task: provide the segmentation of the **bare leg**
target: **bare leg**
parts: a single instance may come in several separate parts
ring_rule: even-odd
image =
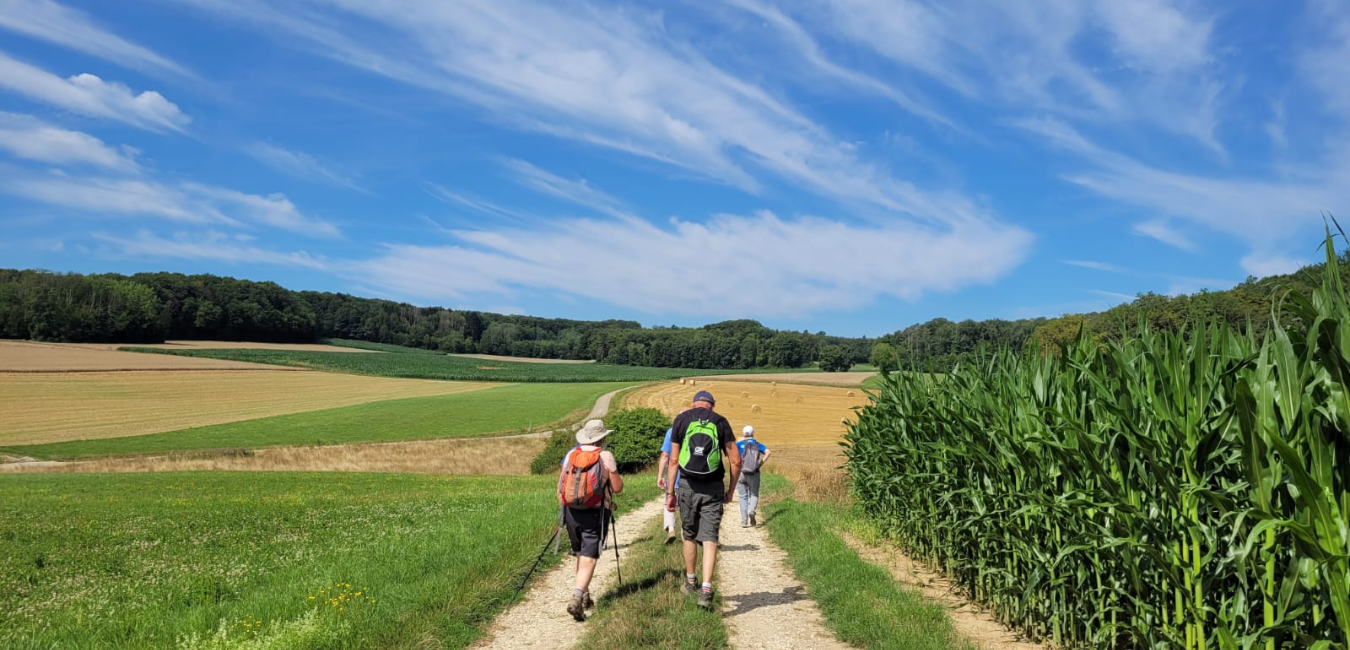
[[[587,591],[597,564],[598,560],[593,558],[578,556],[577,563],[575,588],[583,591]]]
[[[715,565],[718,547],[718,543],[706,541],[702,543],[703,547],[703,582],[711,585]],[[693,564],[689,559],[689,546],[686,542],[686,563],[690,568],[689,572],[692,573]]]
[[[685,560],[686,576],[691,575],[696,575],[696,568],[698,548],[698,542],[690,540],[684,540],[683,545],[684,558]]]

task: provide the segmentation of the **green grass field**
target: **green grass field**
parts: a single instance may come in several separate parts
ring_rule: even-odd
[[[835,533],[848,525],[849,510],[836,503],[803,502],[791,498],[787,480],[775,474],[767,474],[763,489],[766,498],[761,507],[772,540],[782,548],[795,575],[806,584],[830,626],[841,640],[857,647],[902,650],[973,650],[973,646],[955,634],[943,608],[896,583],[887,570],[865,561]]]
[[[445,353],[433,350],[357,340],[332,338],[330,339],[321,339],[319,343],[343,347],[381,352],[415,354],[438,356],[444,356]]]
[[[328,371],[388,377],[468,381],[545,382],[655,381],[694,376],[773,372],[804,372],[810,369],[784,369],[720,370],[626,366],[595,363],[577,364],[551,364],[486,360],[435,354],[413,353],[378,354],[354,354],[342,352],[318,352],[256,349],[211,349],[169,350],[156,348],[124,347],[125,351],[199,357],[309,368]]]
[[[50,649],[231,648],[277,649],[465,647],[504,605],[557,521],[553,477],[481,477],[344,474],[203,472],[111,475],[0,475],[0,646],[10,650]],[[631,506],[656,496],[651,480],[635,480],[620,502]]]
[[[623,382],[578,384],[519,384],[460,394],[383,401],[325,410],[277,416],[154,434],[0,448],[10,453],[44,459],[63,460],[94,456],[159,453],[173,451],[230,448],[256,448],[270,446],[392,441],[452,437],[474,437],[581,419],[602,394],[631,385]]]

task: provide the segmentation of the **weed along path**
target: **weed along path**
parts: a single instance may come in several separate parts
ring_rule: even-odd
[[[845,650],[853,647],[839,641],[825,625],[823,617],[815,603],[787,566],[784,552],[770,541],[761,521],[759,527],[741,528],[738,500],[726,506],[720,537],[721,544],[717,565],[716,587],[721,590],[722,610],[731,647],[740,650]]]
[[[553,650],[581,637],[583,627],[564,611],[573,589],[575,574],[575,560],[565,556],[562,563],[542,576],[537,577],[515,605],[497,618],[484,640],[472,647],[479,650]],[[636,538],[661,514],[662,502],[657,498],[617,519],[618,545],[620,560],[629,553]],[[617,583],[614,550],[612,546],[603,552],[590,585],[590,592],[597,600]],[[563,531],[560,552],[566,555],[569,546]]]

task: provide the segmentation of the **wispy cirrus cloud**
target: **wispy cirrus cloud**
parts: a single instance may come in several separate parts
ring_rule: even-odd
[[[314,237],[337,237],[341,233],[332,223],[303,214],[282,194],[262,196],[198,183],[166,183],[138,178],[99,176],[74,176],[66,174],[42,174],[15,172],[0,181],[0,192],[50,205],[73,209],[95,216],[149,217],[183,223],[237,226],[258,225],[276,228]]]
[[[86,165],[124,172],[135,172],[138,168],[137,162],[125,151],[109,146],[101,140],[86,133],[59,128],[29,115],[0,112],[0,150],[5,150],[20,158],[58,165]]]
[[[213,261],[237,264],[262,264],[306,268],[324,271],[334,270],[332,264],[324,258],[304,251],[278,251],[260,247],[236,236],[216,231],[207,231],[199,234],[177,233],[171,237],[157,235],[147,230],[140,230],[133,236],[121,236],[102,233],[95,234],[93,238],[102,244],[101,254],[108,256],[138,258],[170,258]]]
[[[728,317],[792,317],[833,309],[856,309],[886,295],[912,300],[928,293],[990,282],[1020,263],[1030,245],[1030,236],[1016,228],[960,228],[948,233],[935,233],[912,224],[854,225],[813,217],[787,219],[765,212],[753,215],[719,215],[704,223],[674,220],[667,229],[639,220],[587,219],[557,220],[540,229],[454,230],[455,243],[444,245],[387,245],[384,254],[349,266],[366,284],[400,296],[433,301],[459,301],[468,296],[506,295],[528,287],[594,299],[652,314]],[[690,266],[653,260],[684,260],[693,257],[698,261]],[[881,258],[898,263],[875,264]]]
[[[344,187],[365,192],[354,177],[334,170],[330,165],[305,152],[287,149],[267,142],[254,142],[244,147],[245,153],[274,169],[295,177],[335,187]]]
[[[151,71],[161,70],[184,76],[192,74],[181,65],[147,48],[123,39],[95,22],[84,12],[67,7],[51,0],[0,0],[0,27],[34,38],[40,39],[137,69]]]
[[[105,81],[95,75],[84,73],[65,79],[32,65],[12,58],[0,51],[0,87],[49,105],[86,116],[114,120],[152,131],[183,131],[191,120],[174,104],[155,91],[143,91],[138,94],[123,84]]]
[[[520,184],[543,194],[586,207],[598,213],[625,220],[636,219],[623,201],[593,187],[584,180],[568,180],[525,161],[517,159],[508,159],[503,161],[504,166],[514,175],[514,179]]]
[[[1064,264],[1106,272],[1113,273],[1124,273],[1128,271],[1117,265],[1097,261],[1085,260],[1061,260]]]

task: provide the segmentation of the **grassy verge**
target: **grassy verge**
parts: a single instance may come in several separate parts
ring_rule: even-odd
[[[767,498],[761,507],[771,537],[786,553],[795,575],[806,584],[830,626],[842,640],[858,647],[905,650],[969,650],[971,646],[954,633],[943,609],[897,584],[886,570],[864,561],[835,532],[848,525],[848,511],[836,503],[801,502],[791,498],[791,489],[785,478],[769,473],[762,488]]]
[[[501,610],[556,522],[553,477],[475,477],[374,474],[214,473],[0,476],[0,647],[12,650],[110,648],[375,648],[464,647],[480,636],[484,624]],[[656,495],[636,480],[630,504]]]
[[[577,642],[577,647],[592,648],[714,650],[728,647],[726,631],[719,613],[705,611],[697,607],[693,598],[680,593],[683,558],[680,544],[663,545],[664,535],[659,518],[646,526],[622,562],[624,585],[615,587],[599,598],[596,611],[586,635]]]
[[[591,384],[534,384],[505,386],[461,394],[382,401],[346,407],[263,418],[156,434],[0,448],[9,453],[47,459],[69,459],[105,455],[143,454],[208,449],[392,441],[453,437],[473,437],[551,425],[567,419],[581,419],[602,394],[630,385],[625,383],[599,383]]]
[[[720,370],[626,366],[595,363],[577,364],[549,364],[487,360],[436,354],[365,354],[259,349],[208,349],[170,350],[157,348],[126,347],[118,349],[127,351],[220,359],[298,367],[355,374],[392,377],[469,381],[536,382],[621,382],[665,380],[691,376],[775,372],[802,372],[798,369]]]

